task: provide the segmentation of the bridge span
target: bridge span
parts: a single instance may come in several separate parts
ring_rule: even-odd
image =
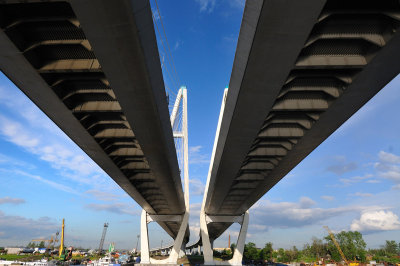
[[[241,264],[244,243],[248,222],[248,210],[256,202],[311,152],[337,129],[400,72],[400,1],[318,0],[297,1],[255,0],[246,2],[229,88],[224,96],[200,218],[202,244],[204,250],[205,264],[221,264],[212,259],[212,242],[217,238],[234,222],[242,224],[234,259],[225,264]]]
[[[184,217],[188,213],[183,192],[161,67],[149,1],[145,0],[130,1],[126,0],[104,1],[91,0],[47,1],[30,0],[26,1],[8,0],[0,2],[0,70],[11,80],[120,186],[142,207],[145,213],[146,225],[150,221],[156,221],[173,238],[187,243],[189,236],[187,221]]]

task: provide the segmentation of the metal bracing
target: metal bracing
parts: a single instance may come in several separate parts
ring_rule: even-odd
[[[189,217],[189,182],[188,159],[188,134],[187,99],[187,91],[186,87],[181,87],[178,93],[171,115],[171,124],[173,131],[178,116],[181,120],[181,124],[176,131],[173,132],[174,137],[177,142],[179,140],[183,142],[182,148],[183,162],[181,173],[183,169],[184,188],[185,212],[183,215],[153,215],[149,214],[143,209],[141,217],[141,264],[176,264],[182,250],[185,250],[185,245],[184,240],[187,229]],[[179,230],[168,258],[161,260],[157,260],[150,258],[150,254],[148,232],[148,223],[153,221],[158,222],[173,222],[180,223]],[[177,144],[175,148],[179,149],[181,147]],[[180,107],[181,105],[181,111],[179,112]]]

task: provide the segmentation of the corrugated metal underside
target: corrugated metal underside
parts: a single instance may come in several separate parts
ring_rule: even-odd
[[[311,130],[320,117],[342,94],[355,78],[383,47],[387,44],[398,29],[400,24],[400,6],[398,1],[378,1],[365,3],[360,5],[351,1],[341,1],[329,0],[325,6],[308,39],[275,102],[264,122],[233,183],[219,210],[221,214],[234,214],[256,190],[264,180],[269,178],[269,173],[279,166],[280,162],[293,148],[306,133]],[[217,237],[230,225],[225,223],[214,223],[209,226],[210,236]]]
[[[171,214],[168,204],[156,183],[148,163],[116,97],[83,31],[77,18],[68,2],[41,2],[7,4],[0,2],[0,26],[9,38],[21,52],[34,69],[38,72],[48,85],[87,131],[102,148],[141,195],[151,206],[157,214]],[[177,232],[179,228],[176,223],[165,223],[173,232]]]

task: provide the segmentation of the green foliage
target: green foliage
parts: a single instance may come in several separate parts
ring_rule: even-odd
[[[379,263],[388,263],[395,264],[400,263],[400,258],[396,256],[392,256],[392,257],[376,255],[372,257],[372,259]]]
[[[41,241],[38,246],[40,248],[44,248],[45,246],[45,242],[43,241]]]
[[[282,248],[281,247],[278,251],[278,255],[277,258],[278,262],[287,262],[289,261],[289,257],[287,256],[287,252]]]
[[[244,250],[244,258],[247,259],[257,260],[259,257],[258,251],[255,244],[251,242],[249,242],[249,243],[245,245]]]
[[[33,242],[28,242],[30,243],[26,246],[29,248],[35,248],[36,246],[37,245]]]
[[[266,261],[272,261],[273,253],[273,249],[272,244],[273,243],[269,242],[265,244],[264,248],[260,250],[259,254],[259,258],[262,260]]]
[[[233,256],[236,246],[236,244],[234,243],[232,243],[230,247],[232,254]]]
[[[296,246],[294,246],[290,249],[286,249],[281,248],[276,251],[273,250],[273,244],[269,242],[265,244],[264,248],[259,250],[254,243],[249,242],[245,245],[244,252],[244,259],[251,260],[259,260],[280,262],[284,263],[295,262],[313,263],[323,258],[326,261],[333,260],[338,262],[342,260],[340,254],[329,235],[324,238],[325,239],[312,238],[311,244],[305,244],[302,250],[298,250]],[[366,262],[366,244],[361,233],[349,231],[349,232],[343,231],[335,235],[335,237],[345,255],[347,260],[349,261],[358,260],[356,261]],[[379,263],[388,263],[395,264],[400,263],[400,256],[396,255],[400,253],[400,244],[392,240],[388,241],[379,249],[372,249],[368,250],[368,254]]]
[[[358,260],[364,262],[366,261],[366,244],[363,239],[362,234],[356,231],[343,231],[334,235],[345,256],[347,260]],[[328,243],[327,248],[333,260],[338,261],[342,261],[340,254],[338,250],[334,244],[330,236],[326,236],[325,239]]]
[[[387,255],[397,255],[399,252],[399,248],[397,244],[394,240],[388,241],[390,240],[386,240],[386,245],[385,243],[384,249]],[[399,245],[400,247],[400,242]]]

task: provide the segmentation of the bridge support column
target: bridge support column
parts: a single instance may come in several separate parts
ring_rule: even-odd
[[[249,220],[249,213],[247,210],[242,216],[209,216],[202,210],[200,214],[200,228],[203,246],[204,265],[242,265],[243,254]],[[232,259],[227,261],[217,261],[213,259],[213,251],[208,232],[207,224],[214,222],[238,222],[241,226],[240,232],[238,238],[237,244],[235,249],[234,254]]]
[[[186,243],[183,243],[184,238],[189,218],[189,212],[187,212],[183,215],[153,215],[149,214],[144,210],[142,210],[141,219],[141,264],[176,264],[181,252],[183,246],[184,249]],[[164,222],[168,221],[173,222],[182,222],[178,232],[177,236],[174,241],[174,244],[168,258],[162,260],[158,260],[150,258],[150,253],[148,235],[148,224],[153,221],[158,222]]]

